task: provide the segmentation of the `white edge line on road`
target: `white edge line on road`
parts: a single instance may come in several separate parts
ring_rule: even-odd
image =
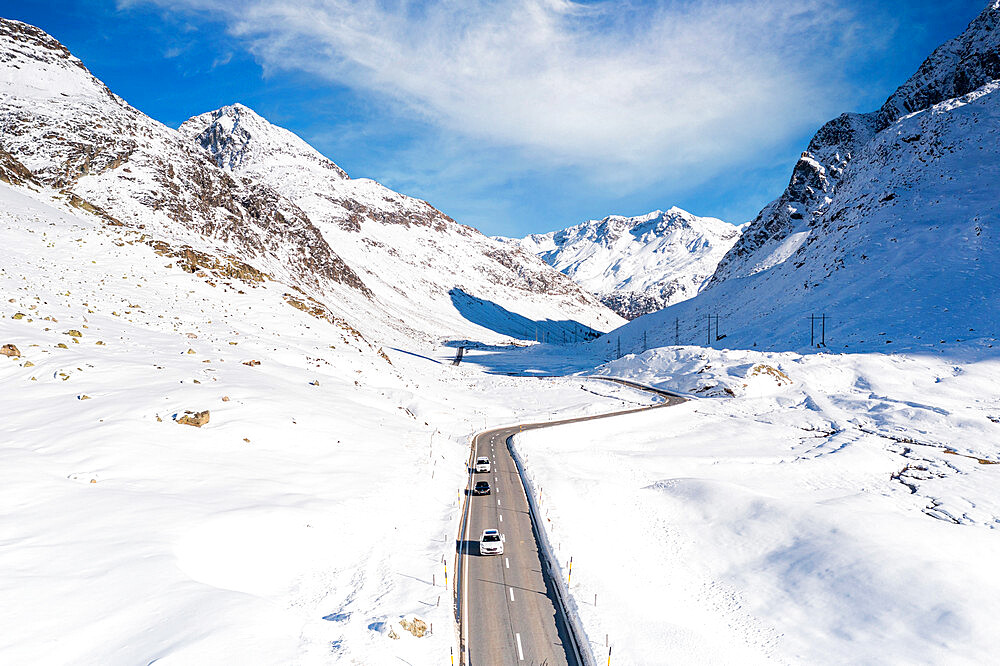
[[[510,599],[513,603],[514,599],[514,593],[513,588],[509,588]]]
[[[519,632],[515,634],[518,652],[519,660],[522,661],[524,660],[523,651]]]

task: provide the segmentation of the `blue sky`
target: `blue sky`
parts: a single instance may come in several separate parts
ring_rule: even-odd
[[[515,236],[556,229],[609,214],[634,215],[673,205],[736,223],[746,221],[784,188],[795,160],[819,125],[842,112],[875,110],[938,44],[956,35],[986,6],[985,0],[663,0],[658,2],[542,0],[442,0],[433,3],[381,0],[0,0],[0,14],[37,25],[57,37],[115,92],[147,114],[174,128],[190,116],[238,101],[303,137],[355,177],[370,177],[404,193],[425,199],[446,213],[489,234]]]

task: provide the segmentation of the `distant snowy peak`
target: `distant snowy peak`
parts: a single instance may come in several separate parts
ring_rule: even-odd
[[[614,215],[598,220],[591,220],[557,232],[530,235],[516,242],[597,295],[607,305],[626,318],[633,318],[694,296],[708,277],[713,273],[718,262],[740,236],[740,228],[714,218],[696,216],[675,206],[666,211],[657,210],[637,217]]]
[[[180,126],[181,133],[194,138],[213,155],[218,165],[231,171],[247,171],[254,172],[285,164],[294,164],[301,168],[315,168],[328,172],[333,176],[342,179],[349,178],[343,170],[291,131],[272,124],[247,106],[237,103],[191,118]]]

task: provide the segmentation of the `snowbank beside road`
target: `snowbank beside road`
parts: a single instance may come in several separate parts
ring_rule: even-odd
[[[1000,586],[987,573],[1000,554],[995,528],[1000,522],[1000,464],[1000,409],[1000,395],[992,380],[1000,374],[1000,363],[988,357],[961,362],[940,357],[769,354],[666,347],[622,359],[603,368],[604,373],[698,395],[722,396],[622,417],[520,434],[514,442],[536,487],[543,488],[544,521],[564,567],[573,556],[572,594],[596,655],[606,654],[605,635],[609,636],[617,663],[984,663],[992,659],[993,618],[1000,609]]]

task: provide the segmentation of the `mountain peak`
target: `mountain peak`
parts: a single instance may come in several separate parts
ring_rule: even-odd
[[[0,35],[4,36],[3,42],[12,50],[30,50],[37,60],[41,52],[49,52],[78,66],[83,67],[82,62],[70,53],[68,49],[56,39],[38,27],[19,21],[0,17]]]
[[[782,194],[763,209],[720,263],[709,284],[713,287],[730,278],[745,277],[771,268],[790,258],[789,249],[824,220],[842,180],[850,171],[852,161],[874,144],[881,133],[912,114],[929,109],[942,102],[966,95],[1000,77],[1000,1],[992,1],[969,25],[963,33],[939,46],[921,65],[913,75],[890,96],[879,110],[867,113],[846,113],[828,122],[819,129],[794,167],[789,184]]]
[[[967,94],[995,79],[1000,78],[1000,58],[997,54],[1000,49],[1000,0],[990,3],[969,25],[963,33],[937,48],[908,80],[893,93],[878,112],[879,129],[883,129],[904,115],[928,108],[940,102]]]
[[[273,124],[248,106],[237,102],[191,118],[183,123],[179,129],[181,133],[193,139],[210,152],[219,166],[234,172],[246,171],[255,173],[294,163],[300,166],[305,165],[331,173],[342,179],[348,179],[347,175],[340,167],[317,151],[293,132]]]
[[[554,237],[558,245],[560,239],[569,239],[577,230],[587,228],[594,239],[609,245],[614,243],[625,234],[646,242],[658,236],[662,236],[676,230],[691,229],[704,235],[731,236],[732,225],[716,218],[697,216],[677,206],[672,206],[665,211],[658,209],[642,215],[634,216],[610,215],[599,221],[592,220],[556,233]]]

